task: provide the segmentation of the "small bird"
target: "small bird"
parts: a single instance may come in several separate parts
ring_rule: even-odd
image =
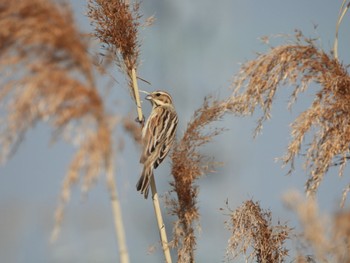
[[[140,162],[144,165],[141,176],[136,186],[137,190],[144,194],[146,200],[149,192],[150,178],[153,174],[153,170],[157,168],[160,163],[164,160],[170,149],[174,140],[178,122],[178,118],[171,97],[167,92],[161,91],[154,91],[146,96],[146,99],[150,101],[152,105],[152,109],[150,115],[145,124],[142,130],[142,148],[143,146]]]

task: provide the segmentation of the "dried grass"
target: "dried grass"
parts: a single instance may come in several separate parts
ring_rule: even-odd
[[[173,214],[179,218],[175,223],[173,232],[174,236],[173,245],[177,248],[178,262],[194,262],[194,253],[196,246],[196,241],[195,230],[199,228],[199,213],[197,205],[198,187],[196,184],[196,180],[205,174],[211,172],[215,163],[208,157],[199,152],[199,148],[211,141],[213,137],[221,133],[223,129],[209,127],[212,123],[220,119],[227,113],[232,112],[233,106],[231,102],[231,98],[224,100],[218,100],[212,97],[209,97],[204,100],[202,107],[195,111],[193,116],[180,140],[176,142],[171,155],[172,163],[172,174],[175,180],[171,183],[172,191],[176,193],[176,198],[166,200]]]
[[[350,263],[350,211],[342,211],[337,213],[333,219],[333,223],[332,234],[333,234],[332,239],[341,244],[340,245],[339,247],[338,244],[335,248],[338,262],[341,262]]]
[[[342,262],[346,263],[350,262],[349,246],[350,236],[350,216],[349,212],[344,211],[337,213],[331,218],[326,217],[320,214],[319,211],[316,200],[310,197],[306,199],[301,196],[298,192],[292,191],[285,194],[284,199],[285,203],[289,209],[293,210],[298,216],[302,229],[297,241],[300,243],[302,248],[308,248],[312,255],[306,256],[299,256],[296,262]],[[306,253],[301,250],[300,254]]]
[[[269,118],[272,105],[278,88],[288,84],[294,86],[289,105],[291,107],[299,94],[307,89],[313,83],[319,88],[310,107],[299,115],[291,125],[292,129],[291,133],[292,139],[288,146],[287,153],[282,159],[284,165],[290,164],[290,173],[294,168],[294,163],[296,156],[300,155],[303,144],[306,149],[304,165],[309,175],[306,185],[307,194],[315,194],[324,176],[330,167],[335,164],[340,164],[339,176],[343,176],[343,171],[349,157],[350,127],[350,78],[345,67],[338,61],[316,46],[315,40],[306,38],[297,30],[294,43],[273,47],[265,54],[261,54],[255,59],[246,63],[242,67],[233,84],[236,88],[234,103],[238,114],[252,114],[259,106],[264,113],[258,122],[256,133],[261,129],[263,122]],[[312,140],[304,142],[306,134],[312,135]]]
[[[61,202],[56,212],[56,228],[53,236],[57,236],[65,204],[70,200],[70,188],[82,178],[82,189],[86,193],[102,172],[111,171],[112,153],[111,121],[105,111],[102,99],[94,86],[91,60],[87,54],[88,45],[85,36],[76,30],[68,4],[59,5],[47,0],[0,0],[0,69],[2,73],[0,87],[0,101],[6,108],[7,117],[0,122],[0,133],[1,159],[6,160],[16,149],[28,130],[40,121],[48,122],[54,129],[54,139],[65,137],[67,133],[77,147],[77,151],[70,165],[62,187]],[[198,190],[196,180],[211,171],[214,163],[199,151],[200,147],[211,141],[213,137],[221,133],[223,129],[209,127],[213,122],[221,119],[227,113],[252,114],[258,106],[263,110],[263,115],[258,122],[256,133],[260,130],[264,121],[269,118],[272,105],[278,86],[293,85],[290,106],[312,82],[320,87],[311,106],[292,123],[292,140],[283,159],[283,164],[290,164],[293,171],[295,157],[300,154],[303,144],[308,146],[304,164],[310,175],[307,185],[307,193],[315,193],[327,170],[334,164],[340,164],[339,176],[343,174],[343,170],[349,157],[350,126],[349,121],[350,78],[344,66],[317,47],[314,40],[308,39],[297,32],[296,41],[291,44],[274,47],[266,54],[260,54],[255,60],[245,63],[233,84],[236,88],[233,96],[225,100],[217,100],[212,97],[206,98],[202,107],[195,112],[182,137],[175,145],[171,156],[174,181],[170,184],[177,197],[168,201],[172,211],[178,218],[174,226],[174,245],[178,250],[178,262],[195,262],[196,230],[199,226],[199,214],[197,202]],[[132,6],[126,1],[89,0],[89,16],[96,27],[95,36],[107,45],[108,51],[114,52],[117,64],[129,78],[130,90],[135,100],[139,93],[134,87],[136,76],[135,70],[139,62],[139,49],[138,32],[140,25],[139,4]],[[284,245],[290,234],[290,229],[284,225],[271,226],[271,212],[262,210],[258,203],[249,200],[235,211],[231,211],[230,220],[227,225],[232,234],[227,253],[227,259],[235,258],[238,254],[249,254],[248,259],[260,262],[283,262],[288,252]],[[330,236],[323,220],[319,216],[316,205],[312,199],[302,200],[298,197],[290,196],[288,201],[291,208],[297,212],[304,229],[303,238],[312,248],[317,259],[325,263],[329,257],[336,258],[337,262],[349,262],[349,214],[345,212],[336,214]],[[140,131],[132,121],[124,120],[124,128],[132,134],[136,142],[140,141]],[[312,262],[312,257],[299,256],[296,262]],[[305,135],[314,131],[310,145],[304,142]]]
[[[251,199],[243,203],[240,207],[233,211],[228,208],[230,220],[225,223],[228,229],[231,233],[227,250],[226,257],[227,260],[232,260],[241,254],[246,256],[246,261],[264,263],[272,263],[285,262],[285,259],[288,254],[288,249],[285,248],[285,241],[290,238],[291,230],[287,225],[282,225],[279,223],[275,226],[272,225],[272,215],[270,211],[261,208],[258,202],[253,202]]]
[[[1,133],[0,140],[2,160],[6,160],[10,153],[14,152],[28,130],[40,121],[48,122],[53,128],[54,139],[69,137],[77,147],[77,151],[73,158],[63,183],[61,195],[61,202],[56,212],[56,229],[53,234],[57,235],[62,218],[64,204],[69,201],[71,186],[83,176],[82,189],[87,191],[100,173],[106,170],[111,162],[112,150],[111,128],[109,124],[109,118],[106,114],[102,99],[93,85],[92,62],[87,53],[88,45],[86,39],[75,27],[70,8],[65,4],[44,0],[12,0],[14,1],[0,1],[0,69],[3,74],[1,80],[0,100],[5,108],[7,117],[0,122]]]
[[[36,65],[34,59],[40,59],[44,64],[60,61],[65,69],[70,69],[79,70],[89,82],[92,82],[92,65],[90,59],[87,55],[87,46],[86,37],[76,30],[70,7],[62,1],[56,4],[51,1],[43,1],[36,0],[35,2],[18,0],[10,1],[1,0],[0,21],[1,32],[0,37],[0,41],[1,71],[11,73],[10,69],[6,71],[9,65],[14,66],[20,62],[27,63],[27,69],[33,68],[33,75],[40,65]],[[16,49],[15,55],[11,50]],[[52,54],[47,57],[46,54]],[[32,6],[37,3],[36,7]]]
[[[139,10],[139,3],[136,3],[131,6],[128,2],[121,0],[115,0],[111,1],[107,0],[89,0],[88,9],[88,15],[92,21],[95,31],[94,35],[104,44],[107,51],[114,54],[114,58],[117,65],[129,78],[129,82],[130,92],[135,100],[136,95],[133,87],[132,70],[136,70],[139,62],[139,53],[140,44],[138,38],[138,33],[140,25],[139,21],[141,17]]]
[[[316,258],[324,262],[330,250],[331,245],[327,237],[328,233],[327,232],[326,226],[329,223],[325,217],[321,217],[318,211],[318,207],[316,202],[313,198],[303,199],[299,193],[295,192],[290,192],[284,195],[285,204],[292,210],[296,212],[299,218],[300,223],[302,227],[302,235],[301,239],[304,239],[307,243],[311,245]]]

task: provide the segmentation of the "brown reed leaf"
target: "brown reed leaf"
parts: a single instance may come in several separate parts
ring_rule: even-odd
[[[70,197],[70,189],[73,184],[78,182],[80,176],[83,176],[82,190],[88,190],[99,174],[106,169],[111,161],[112,149],[111,128],[109,124],[109,118],[105,112],[102,99],[93,85],[92,62],[87,53],[88,45],[87,40],[75,27],[69,5],[46,0],[18,0],[8,1],[0,0],[0,71],[2,75],[0,86],[0,100],[5,108],[7,116],[0,121],[0,132],[1,157],[4,161],[10,153],[14,152],[28,130],[40,121],[48,122],[53,128],[54,138],[63,137],[68,134],[78,149],[72,161],[64,180],[61,195],[61,202],[56,212],[56,228],[53,234],[56,234],[63,215],[63,207]]]
[[[176,215],[178,219],[174,226],[173,232],[174,236],[173,244],[178,250],[178,262],[194,262],[194,251],[196,247],[196,240],[195,231],[199,226],[199,213],[197,203],[198,188],[195,183],[198,178],[203,175],[210,172],[214,164],[210,158],[205,156],[199,151],[199,147],[208,143],[217,135],[221,133],[224,129],[216,128],[211,129],[210,124],[220,119],[227,113],[232,112],[231,98],[224,100],[217,100],[212,97],[206,97],[202,107],[196,110],[181,139],[176,142],[171,155],[172,163],[172,174],[175,180],[171,183],[172,191],[176,193],[177,198],[167,200],[169,206],[172,214]]]
[[[343,175],[343,170],[349,157],[350,129],[350,106],[349,102],[350,96],[350,78],[345,67],[337,60],[333,58],[316,46],[315,40],[305,38],[301,32],[297,31],[295,43],[274,47],[265,54],[261,54],[255,59],[244,64],[234,82],[236,98],[233,100],[237,114],[252,114],[259,106],[262,110],[264,115],[259,119],[255,135],[261,129],[264,121],[269,118],[272,105],[278,88],[285,85],[294,85],[289,106],[290,108],[301,92],[305,91],[313,82],[319,88],[310,107],[299,115],[292,124],[291,138],[286,155],[282,158],[283,164],[291,167],[289,173],[293,171],[295,158],[300,154],[303,144],[306,149],[305,166],[308,171],[309,178],[306,184],[306,190],[309,195],[316,192],[321,181],[330,167],[335,164],[340,164],[339,176]],[[311,142],[305,142],[306,133],[312,135]]]
[[[226,259],[229,260],[235,259],[239,255],[245,255],[246,261],[264,263],[274,263],[285,262],[285,258],[288,254],[288,249],[285,248],[285,241],[290,238],[292,229],[286,225],[282,225],[278,222],[276,226],[272,226],[272,216],[271,211],[262,209],[259,203],[248,200],[243,203],[240,207],[233,211],[228,208],[230,220],[225,222],[226,226],[231,233],[231,236],[228,243],[229,243],[226,254]]]

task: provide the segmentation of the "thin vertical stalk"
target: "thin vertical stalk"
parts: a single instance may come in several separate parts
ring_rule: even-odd
[[[336,33],[333,50],[334,54],[334,58],[338,60],[338,38],[339,28],[342,21],[344,17],[350,6],[350,1],[345,7],[346,0],[343,0],[339,13],[339,14],[336,26]]]
[[[133,68],[132,67],[131,73],[132,79],[132,83],[135,97],[137,109],[138,116],[138,120],[143,126],[143,117],[142,110],[139,93],[138,85],[137,81],[136,70]]]
[[[110,161],[108,166],[107,175],[106,173],[107,185],[110,196],[112,208],[114,219],[115,230],[119,249],[120,262],[123,263],[128,263],[130,262],[129,257],[126,241],[124,229],[124,224],[123,224],[121,208],[120,203],[117,192],[116,183],[114,176],[114,168],[113,163],[114,162]]]
[[[166,263],[170,263],[172,262],[169,248],[168,244],[166,231],[161,212],[158,195],[155,182],[154,176],[152,176],[150,180],[151,189],[152,193],[152,199],[155,213],[158,225],[163,251],[165,257]],[[140,101],[138,86],[137,81],[137,77],[136,70],[133,68],[131,72],[132,79],[132,83],[134,91],[136,102],[139,122],[143,125],[143,116],[142,109]]]
[[[155,181],[153,174],[150,179],[150,183],[152,194],[152,199],[155,212],[161,239],[163,251],[165,257],[166,263],[170,263],[172,262],[171,258],[170,251],[168,244],[166,231],[162,216],[160,207],[159,202]]]

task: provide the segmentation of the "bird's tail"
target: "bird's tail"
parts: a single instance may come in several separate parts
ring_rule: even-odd
[[[143,193],[146,200],[148,197],[150,182],[150,178],[153,174],[153,168],[150,168],[145,166],[143,170],[140,178],[136,186],[137,190],[141,192],[142,195]]]

